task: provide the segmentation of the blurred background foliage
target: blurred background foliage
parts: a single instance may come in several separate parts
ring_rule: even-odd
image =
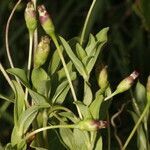
[[[116,87],[117,83],[123,78],[134,70],[138,70],[140,74],[139,80],[145,85],[148,76],[150,72],[150,5],[150,1],[148,0],[97,0],[97,3],[92,14],[92,17],[89,24],[87,33],[96,33],[102,28],[107,26],[110,27],[109,36],[109,40],[106,46],[103,51],[103,62],[101,63],[108,65],[109,75],[110,81],[112,88]],[[37,0],[38,4],[44,3],[52,17],[56,27],[57,33],[63,35],[66,39],[70,39],[75,36],[80,35],[86,15],[93,0],[43,0]],[[25,26],[24,15],[24,11],[27,1],[28,0],[22,0],[22,2],[18,8],[11,22],[9,33],[9,38],[11,53],[15,66],[22,68],[26,66],[28,45],[28,34],[27,30]],[[6,68],[10,67],[6,56],[5,45],[5,29],[7,20],[16,2],[15,0],[0,0],[0,60]],[[10,134],[13,123],[10,113],[11,113],[11,107],[6,101],[6,105],[1,105],[5,102],[0,101],[0,107],[5,106],[0,112],[0,142],[3,144],[7,143],[10,137],[9,134]],[[133,123],[132,119],[127,111],[124,111],[120,117],[119,126],[118,130],[121,137],[124,141],[129,133],[131,129],[130,124],[134,124]],[[121,100],[114,100],[110,108],[110,114],[112,114],[120,108],[121,104],[128,100],[128,94],[126,93],[115,98]],[[0,91],[4,93],[8,93],[8,87],[2,75],[0,73]],[[97,62],[96,70],[98,70],[101,62]],[[95,77],[95,71],[93,71],[92,77]],[[44,31],[40,31],[41,33]],[[125,109],[129,109],[128,107]]]

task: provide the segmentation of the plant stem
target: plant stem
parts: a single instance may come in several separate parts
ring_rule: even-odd
[[[30,74],[32,61],[32,57],[33,45],[33,33],[31,32],[29,32],[29,50],[28,61],[27,72],[28,70],[27,75],[28,79],[30,79]],[[25,100],[27,107],[29,105],[28,102],[27,98],[28,100],[28,90],[26,87],[25,94]]]
[[[148,102],[143,112],[138,121],[134,127],[132,131],[126,141],[122,149],[123,150],[125,150],[130,141],[137,129],[143,119],[145,115],[149,109],[150,105],[150,103]]]
[[[9,29],[10,23],[11,20],[17,7],[20,3],[22,0],[18,0],[18,1],[14,7],[8,19],[6,26],[5,35],[5,39],[6,49],[7,55],[11,68],[14,68],[13,62],[11,57],[10,52],[8,38]]]
[[[0,64],[0,69],[8,83],[12,89],[14,92],[15,90],[14,86],[11,80],[5,70],[1,63]]]
[[[55,35],[51,36],[51,37],[57,49],[58,53],[63,65],[66,75],[67,78],[69,83],[72,94],[74,101],[77,101],[77,99],[73,85],[71,80],[69,72],[67,68],[67,65],[66,64],[63,56],[59,45],[57,39]],[[78,111],[79,116],[82,120],[82,116],[79,108],[77,107],[79,106],[76,106]]]
[[[49,126],[37,129],[38,130],[35,130],[32,132],[26,135],[25,140],[27,140],[31,137],[40,132],[51,129],[62,128],[75,128],[75,125],[73,124],[71,125],[61,125]]]
[[[93,1],[89,10],[84,24],[83,29],[81,34],[80,43],[82,46],[85,36],[85,32],[86,34],[87,27],[91,14],[96,2],[96,0],[93,0]]]
[[[117,94],[118,94],[116,91],[114,92],[109,96],[104,99],[104,101],[107,101],[108,100]]]

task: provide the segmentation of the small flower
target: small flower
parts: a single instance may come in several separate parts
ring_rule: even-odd
[[[146,87],[147,93],[147,99],[150,104],[150,77],[149,75]]]
[[[104,90],[107,88],[108,84],[108,79],[107,66],[103,67],[103,68],[100,73],[98,79],[98,83],[101,89]]]
[[[50,17],[44,5],[40,5],[39,7],[38,5],[39,19],[41,24],[46,33],[50,36],[54,36],[53,35],[55,31],[54,25],[51,18]]]
[[[34,30],[35,30],[37,26],[36,13],[34,6],[35,5],[31,2],[29,2],[28,1],[27,6],[25,10],[25,14],[24,14],[27,27],[30,32],[34,32]]]
[[[108,122],[107,121],[97,120],[89,119],[85,119],[87,120],[83,120],[78,123],[77,128],[81,130],[92,131],[96,131],[100,129],[105,128],[108,126]]]
[[[117,87],[116,91],[117,93],[121,93],[130,89],[133,84],[135,80],[139,75],[140,74],[136,71],[135,71],[131,74],[129,74],[131,75],[127,77],[121,81]]]
[[[50,40],[47,36],[43,36],[45,37],[42,37],[40,43],[38,45],[34,58],[34,67],[38,68],[39,67],[43,65],[46,61],[50,50],[50,44],[49,46],[50,42]]]

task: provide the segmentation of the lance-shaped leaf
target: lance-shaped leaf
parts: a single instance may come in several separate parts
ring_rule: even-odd
[[[71,48],[67,42],[66,41],[66,40],[61,37],[59,37],[62,43],[63,47],[64,47],[66,52],[75,66],[78,71],[83,77],[85,79],[87,79],[87,75],[85,67],[83,64],[77,57],[73,52]]]
[[[29,88],[30,86],[30,84],[29,84],[25,70],[18,68],[9,68],[11,69],[7,69],[7,72],[19,78],[20,80],[24,85],[25,86]]]
[[[25,102],[24,97],[25,99],[25,94],[21,86],[18,82],[14,81],[13,82],[15,89],[15,97],[14,112],[14,121],[16,125],[18,119],[19,119],[20,114],[25,110]]]

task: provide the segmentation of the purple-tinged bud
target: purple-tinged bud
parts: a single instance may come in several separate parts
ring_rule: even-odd
[[[25,14],[24,14],[27,27],[29,31],[30,32],[34,32],[34,30],[35,30],[37,26],[36,13],[34,6],[35,5],[31,2],[28,2],[25,10]]]
[[[146,88],[147,92],[147,100],[150,104],[150,77],[149,75],[147,82]]]
[[[39,7],[38,5],[39,19],[42,26],[45,31],[50,37],[54,35],[55,30],[54,25],[51,18],[50,17],[44,5],[40,5]]]
[[[131,73],[133,74],[129,74],[131,75],[127,77],[121,81],[117,87],[116,92],[117,93],[121,93],[130,89],[133,84],[135,80],[139,75],[140,74],[136,71],[135,71],[133,72]]]
[[[43,36],[45,37],[42,37],[40,43],[38,45],[37,49],[35,53],[34,60],[34,67],[37,68],[41,66],[46,62],[50,49],[50,44],[49,46],[50,42],[50,40],[47,36]]]
[[[108,79],[107,66],[103,67],[103,68],[100,73],[98,79],[98,84],[102,90],[105,90],[107,88],[108,84]]]
[[[96,131],[100,129],[105,128],[108,126],[108,122],[106,121],[99,120],[87,119],[88,120],[84,120],[80,121],[77,125],[77,128],[81,130],[92,131]]]

